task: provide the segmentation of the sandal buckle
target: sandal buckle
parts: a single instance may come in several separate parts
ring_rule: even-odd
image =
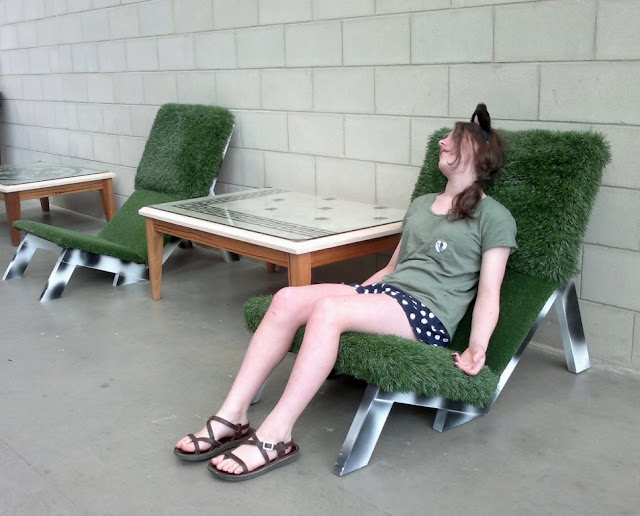
[[[263,442],[262,444],[262,448],[266,450],[274,450],[276,445],[273,443],[269,443]]]

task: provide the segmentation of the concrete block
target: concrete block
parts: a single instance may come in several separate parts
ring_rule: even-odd
[[[348,200],[367,203],[375,203],[376,192],[375,169],[375,164],[371,162],[321,157],[316,157],[316,187],[318,195],[333,197]]]
[[[32,76],[24,76],[22,81],[23,83],[23,96],[25,100],[42,100],[43,98],[41,77],[37,75]]]
[[[37,44],[37,40],[36,25],[32,22],[26,22],[20,24],[16,26],[17,43],[18,48],[24,48],[35,47]]]
[[[34,119],[35,125],[42,127],[46,127],[53,128],[57,127],[56,118],[55,102],[39,102],[37,108],[38,109],[34,109]]]
[[[410,18],[406,15],[395,15],[353,20],[344,20],[343,25],[343,42],[344,48],[343,52],[345,65],[363,65],[402,64],[409,63],[411,58],[410,49],[411,36],[410,31]]]
[[[580,305],[580,310],[590,357],[597,360],[601,360],[629,367],[631,363],[634,325],[634,312],[581,300]]]
[[[493,55],[493,10],[489,8],[472,8],[466,9],[426,12],[413,15],[411,31],[411,63],[449,63],[472,62],[491,62]],[[451,35],[464,35],[453,43]]]
[[[142,138],[119,136],[118,141],[120,152],[120,164],[125,165],[123,166],[137,167],[144,150],[144,147],[146,143],[146,138]]]
[[[627,124],[636,125],[640,124],[640,67],[635,62],[592,62],[594,63],[546,64],[540,66],[540,120]]]
[[[47,18],[38,20],[35,22],[37,38],[37,46],[41,47],[55,45],[58,43],[58,37],[56,29],[56,22],[55,18]]]
[[[29,64],[30,72],[34,74],[47,74],[51,72],[50,57],[50,50],[47,48],[33,48],[28,50]]]
[[[584,248],[581,289],[581,298],[586,300],[640,312],[640,298],[637,294],[640,289],[640,253],[632,251],[609,248],[586,244]]]
[[[156,70],[159,68],[158,45],[156,38],[138,38],[125,41],[127,65],[127,70],[132,71],[145,71]]]
[[[345,116],[345,157],[350,158],[408,165],[410,161],[410,119],[402,117],[374,116],[354,116]]]
[[[450,0],[376,0],[376,14],[386,14],[410,12],[421,11],[446,9],[450,7]]]
[[[313,0],[313,9],[314,19],[333,19],[366,16],[375,14],[375,0],[352,0],[348,1],[340,0]]]
[[[114,74],[114,98],[116,103],[131,104],[142,104],[144,99],[144,94],[142,77],[142,73],[121,73],[117,74]]]
[[[596,0],[558,0],[546,2],[540,2],[502,6],[495,9],[495,60],[500,62],[592,60],[594,56],[594,42],[593,33],[596,15]]]
[[[451,0],[451,8],[470,7],[482,6],[493,5],[507,4],[518,3],[527,3],[533,0]]]
[[[313,111],[313,89],[312,74],[311,70],[289,69],[282,70],[265,70],[261,71],[261,93],[262,107],[265,109],[299,111]]]
[[[374,73],[372,68],[342,68],[318,70],[313,70],[313,81],[314,107],[316,111],[325,112],[352,113],[371,113],[374,109]]]
[[[97,10],[95,11],[87,12],[82,14],[81,17],[83,36],[84,41],[102,41],[110,39],[108,12],[104,10]]]
[[[112,40],[119,39],[140,37],[140,17],[137,4],[130,6],[121,6],[108,11],[110,34]]]
[[[64,102],[56,102],[55,107],[56,127],[74,130],[78,128],[78,123],[77,106],[78,105]]]
[[[238,30],[236,34],[238,68],[255,68],[280,67],[285,65],[284,27],[280,26],[268,26],[270,27],[251,28]]]
[[[132,136],[148,137],[152,126],[160,106],[131,106],[132,132]]]
[[[609,60],[640,59],[640,38],[637,28],[637,21],[640,17],[640,3],[633,0],[610,0],[606,2],[598,2],[596,41],[596,60]]]
[[[156,72],[152,73],[147,73],[143,74],[144,104],[160,105],[172,102],[177,102],[177,85],[175,73],[171,72]]]
[[[87,11],[92,8],[92,0],[66,0],[66,12],[76,12]]]
[[[128,106],[115,105],[111,106],[105,106],[103,110],[104,129],[106,133],[117,135],[122,135],[127,136],[132,135],[132,121],[130,107]]]
[[[216,104],[216,78],[214,72],[203,71],[199,72],[180,72],[176,73],[178,101],[182,103]]]
[[[216,87],[217,103],[222,106],[230,108],[241,109],[260,109],[261,105],[260,80],[260,72],[255,70],[239,71],[220,71],[216,72]]]
[[[58,16],[56,19],[56,32],[58,36],[58,44],[68,44],[79,43],[83,41],[83,37],[81,19],[80,15],[75,14],[71,15]]]
[[[103,8],[116,6],[120,4],[120,0],[94,0],[93,4],[93,8],[96,9],[101,9]]]
[[[104,132],[103,111],[100,105],[85,103],[87,104],[79,104],[77,107],[79,129],[84,131],[97,132]]]
[[[28,129],[30,133],[29,140],[31,149],[37,152],[49,153],[49,148],[48,144],[49,138],[49,129],[36,127],[33,126]]]
[[[261,188],[265,186],[264,160],[264,152],[259,150],[233,148],[229,150],[224,160],[218,177],[220,182],[228,184],[248,187]]]
[[[236,40],[234,31],[222,31],[194,35],[195,57],[195,64],[197,68],[210,70],[221,69],[232,69],[237,67],[236,50]]]
[[[24,8],[24,20],[35,20],[39,18],[46,16],[46,11],[45,6],[43,0],[23,0]]]
[[[126,71],[127,69],[126,46],[124,41],[116,41],[112,42],[99,43],[97,47],[98,49],[99,70],[102,72],[117,72]]]
[[[113,78],[111,74],[96,74],[94,75],[88,75],[87,78],[88,98],[89,102],[106,103],[114,103],[114,97]]]
[[[98,72],[99,70],[99,65],[98,52],[96,44],[83,44],[79,45],[73,45],[72,49],[73,71],[77,73]]]
[[[138,6],[140,19],[140,36],[148,36],[170,34],[174,32],[172,5],[171,0],[159,0],[155,1],[142,3]]]
[[[212,0],[173,0],[175,31],[177,33],[187,33],[211,30],[213,29],[213,11]]]
[[[117,136],[101,134],[94,134],[93,137],[94,159],[99,162],[114,164],[120,162],[119,149],[119,142]]]
[[[26,125],[33,125],[35,120],[35,102],[31,101],[15,101],[12,103],[15,107],[15,116],[11,117],[14,122],[19,124]]]
[[[195,68],[195,61],[194,40],[192,35],[182,35],[178,36],[171,36],[158,38],[159,66],[161,70],[191,70]]]
[[[450,71],[450,85],[449,112],[450,116],[460,119],[469,119],[478,102],[485,102],[493,119],[537,120],[538,116],[538,67],[534,64],[508,64],[506,65],[467,65],[451,66]]]
[[[19,48],[17,30],[17,26],[13,25],[9,26],[4,26],[2,32],[0,32],[0,49],[5,50]]]
[[[286,58],[287,66],[338,66],[342,64],[342,33],[341,22],[337,21],[331,22],[310,23],[295,25],[289,25],[285,26]]]
[[[375,201],[377,205],[405,209],[409,206],[412,194],[420,171],[420,167],[380,163],[376,163],[376,170],[375,180],[376,190],[376,199]]]
[[[631,366],[636,370],[640,370],[640,314],[635,314],[634,333],[632,353],[632,361]]]
[[[585,237],[585,242],[636,251],[640,251],[640,191],[621,188],[603,187],[599,190]]]
[[[71,46],[65,45],[55,47],[50,47],[50,55],[51,73],[69,73],[73,72],[73,62],[71,50]]]
[[[344,157],[344,119],[343,115],[319,114],[298,114],[290,113],[288,118],[289,128],[289,150],[295,153],[337,157]]]
[[[236,129],[240,134],[240,139],[244,148],[287,152],[288,148],[288,137],[287,114],[280,112],[250,111],[240,112],[240,116],[237,119]]]
[[[82,159],[93,159],[93,146],[92,135],[88,133],[71,131],[69,133],[69,152],[70,156]]]
[[[4,123],[2,126],[1,140],[3,144],[11,147],[30,148],[30,127],[28,126],[9,124]],[[2,162],[6,164],[6,161]]]
[[[282,23],[287,23],[308,21],[312,19],[312,0],[259,0],[259,24],[264,25]]]
[[[88,102],[88,89],[86,76],[78,74],[79,75],[65,75],[62,77],[63,83],[63,90],[64,100],[68,101],[83,102]]]
[[[283,188],[302,193],[315,194],[316,190],[315,160],[313,156],[297,154],[274,152],[264,152],[265,179],[265,187]]]
[[[64,100],[63,89],[63,85],[62,76],[56,75],[47,74],[41,76],[43,100],[58,101]]]
[[[220,29],[255,26],[258,25],[258,0],[213,0],[213,11],[214,29]]]
[[[603,133],[611,145],[611,153],[612,157],[611,162],[606,168],[603,176],[602,185],[626,188],[640,189],[640,175],[638,172],[638,163],[640,163],[640,148],[637,144],[640,140],[640,127],[599,125],[594,127],[594,129]]]
[[[19,99],[23,98],[23,78],[19,76],[0,75],[0,87],[2,91],[3,97],[6,100],[15,99]]]
[[[428,139],[433,132],[443,127],[447,127],[452,128],[454,124],[450,119],[439,118],[416,118],[411,120],[411,165],[417,166],[421,167],[424,161]]]
[[[7,51],[10,55],[11,59],[11,69],[12,73],[17,74],[26,75],[30,73],[29,66],[29,57],[28,50],[17,50]]]
[[[375,77],[375,112],[379,114],[388,114],[434,116],[446,116],[448,112],[449,80],[449,72],[448,67],[440,66],[407,66],[403,67],[384,67],[376,68]]]

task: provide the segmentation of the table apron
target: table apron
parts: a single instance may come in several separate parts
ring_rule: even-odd
[[[398,234],[384,236],[362,241],[321,250],[315,251],[311,253],[311,267],[317,267],[367,255],[395,249],[402,235]]]
[[[91,191],[104,189],[105,182],[111,179],[103,179],[101,180],[97,180],[58,186],[46,187],[29,190],[23,190],[15,192],[19,195],[21,201],[34,199],[80,192]],[[0,199],[3,198],[7,194],[0,193]]]

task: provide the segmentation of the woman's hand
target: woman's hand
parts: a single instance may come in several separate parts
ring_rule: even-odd
[[[456,367],[470,375],[477,375],[483,367],[485,363],[486,355],[485,350],[478,346],[474,347],[469,346],[461,355],[456,352],[452,353]]]

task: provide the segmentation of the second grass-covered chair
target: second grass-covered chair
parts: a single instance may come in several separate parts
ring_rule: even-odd
[[[543,130],[500,131],[505,142],[506,158],[501,177],[488,193],[508,208],[516,220],[518,250],[510,258],[501,291],[500,318],[487,350],[486,367],[476,376],[469,376],[454,366],[451,351],[463,351],[467,346],[470,332],[472,305],[459,325],[451,344],[451,349],[428,346],[420,342],[384,335],[361,333],[342,334],[335,370],[365,381],[368,386],[336,462],[334,472],[341,476],[364,466],[368,463],[386,419],[395,402],[437,408],[434,429],[441,431],[454,427],[487,413],[501,392],[540,322],[555,303],[569,370],[578,374],[590,366],[573,278],[577,272],[583,239],[604,168],[610,158],[609,146],[601,134],[590,132],[555,132]],[[444,190],[445,180],[438,168],[438,142],[449,130],[444,128],[430,136],[425,160],[412,197]],[[249,299],[245,306],[245,316],[249,328],[254,332],[268,308],[272,295]],[[301,327],[290,351],[297,351],[305,331]]]
[[[113,285],[122,285],[148,279],[145,220],[138,213],[139,209],[148,205],[204,196],[208,194],[219,171],[230,140],[234,125],[234,116],[225,108],[205,105],[165,104],[158,111],[135,176],[135,190],[98,235],[92,235],[27,220],[15,221],[14,227],[26,233],[3,279],[10,279],[22,276],[34,253],[39,248],[59,251],[60,255],[40,297],[41,302],[60,297],[77,265],[115,273]],[[176,248],[178,240],[165,247],[164,259]]]

